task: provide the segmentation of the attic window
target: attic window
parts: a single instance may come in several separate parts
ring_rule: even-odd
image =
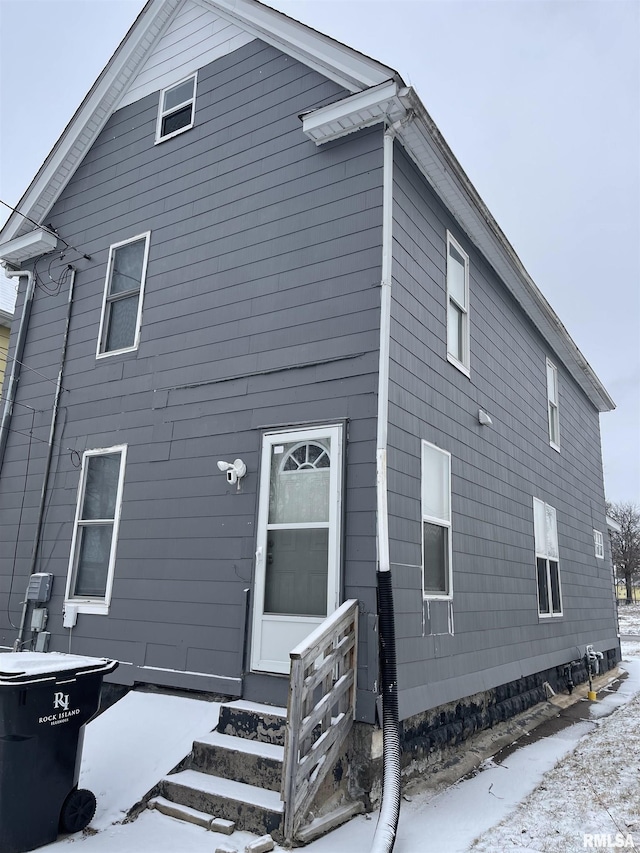
[[[156,134],[156,142],[161,142],[193,127],[194,121],[196,87],[197,75],[195,74],[161,91]]]

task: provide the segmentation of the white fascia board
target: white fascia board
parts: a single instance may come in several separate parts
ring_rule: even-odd
[[[237,25],[254,32],[256,36],[336,82],[351,92],[357,92],[375,85],[397,75],[396,71],[278,11],[253,0],[195,0],[200,4],[215,11]]]
[[[25,228],[23,214],[36,221],[43,221],[60,193],[82,161],[84,155],[115,109],[126,88],[129,81],[147,55],[150,48],[167,24],[173,12],[183,0],[149,0],[65,129],[17,206],[18,213],[13,213],[0,233],[0,240],[7,243]]]
[[[318,145],[387,119],[392,122],[406,115],[406,110],[398,98],[398,84],[393,80],[386,80],[384,83],[343,99],[338,102],[318,109],[303,116],[303,132]]]
[[[5,262],[18,269],[21,264],[33,258],[52,251],[56,248],[58,241],[57,237],[49,231],[42,229],[37,229],[0,245],[0,260]]]

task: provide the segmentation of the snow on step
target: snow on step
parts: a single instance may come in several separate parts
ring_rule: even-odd
[[[234,701],[225,703],[226,707],[243,711],[276,716],[286,719],[287,713],[287,709],[280,706],[273,706],[265,704],[252,702],[244,700],[236,700]]]
[[[148,808],[156,810],[168,816],[198,825],[203,827],[209,829],[213,816],[202,812],[193,808],[172,802],[163,797],[158,796],[148,802]]]
[[[259,807],[274,812],[283,813],[283,805],[278,792],[260,788],[251,785],[201,773],[193,770],[189,769],[164,777],[164,782],[180,785],[213,795]]]
[[[226,735],[215,731],[197,738],[196,743],[217,747],[282,762],[284,753],[284,747],[255,740],[251,740],[230,735]]]

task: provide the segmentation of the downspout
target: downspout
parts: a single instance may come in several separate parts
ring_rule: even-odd
[[[62,381],[69,333],[75,277],[75,269],[71,268],[71,272],[67,306],[67,311],[60,363],[52,411],[43,481],[38,509],[37,520],[29,568],[29,577],[35,572],[40,544],[40,537],[42,529],[51,462],[53,452],[55,432],[57,424],[57,417],[62,387]],[[28,606],[28,601],[25,596],[21,617],[18,636],[14,643],[13,651],[18,652],[22,644]]]
[[[5,275],[9,278],[27,277],[27,285],[21,318],[15,346],[9,382],[6,386],[7,390],[0,425],[0,471],[2,469],[14,403],[20,375],[20,371],[25,345],[27,331],[35,287],[35,280],[31,272],[27,270],[5,270]]]
[[[378,564],[377,569],[379,639],[383,717],[383,788],[380,812],[370,853],[390,853],[394,847],[400,812],[401,790],[401,778],[397,678],[392,581],[390,564],[387,492],[387,452],[392,259],[393,179],[393,152],[394,138],[401,122],[385,129],[383,146],[383,195],[382,262],[377,429],[376,474],[377,500],[377,524],[376,535]]]

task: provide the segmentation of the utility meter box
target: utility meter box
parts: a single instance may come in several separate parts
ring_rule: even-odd
[[[53,574],[49,573],[33,573],[29,580],[26,597],[28,601],[33,601],[43,603],[49,601],[51,594],[53,579]]]

